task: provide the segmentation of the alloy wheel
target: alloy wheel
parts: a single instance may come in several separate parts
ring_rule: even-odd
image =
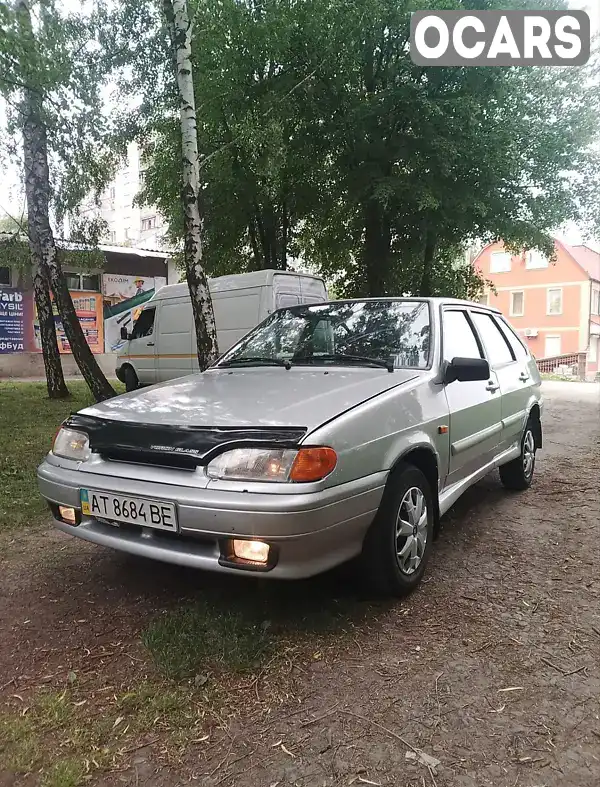
[[[399,568],[405,575],[411,575],[417,570],[423,558],[428,536],[428,515],[426,499],[422,491],[417,487],[410,487],[403,497],[398,512],[396,523],[396,555]]]
[[[535,442],[533,434],[531,430],[527,430],[524,438],[523,447],[523,471],[526,478],[528,479],[532,476],[535,459]]]

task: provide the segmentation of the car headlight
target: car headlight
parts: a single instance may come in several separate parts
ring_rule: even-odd
[[[90,456],[89,438],[87,434],[72,429],[67,427],[61,427],[56,436],[52,450],[53,454],[60,457],[76,461],[87,461]]]
[[[337,456],[333,449],[325,447],[314,447],[316,448],[280,449],[239,448],[222,453],[210,462],[207,468],[207,475],[213,479],[273,482],[308,482],[321,480],[336,468]]]

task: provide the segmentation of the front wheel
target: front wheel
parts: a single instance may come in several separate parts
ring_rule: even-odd
[[[424,474],[416,467],[409,465],[400,465],[389,480],[379,511],[366,537],[360,561],[361,575],[369,586],[378,593],[388,596],[403,596],[415,589],[421,581],[428,559],[433,538],[434,520],[434,506],[431,488]]]
[[[536,442],[533,423],[531,417],[526,425],[521,442],[521,455],[509,463],[502,465],[499,469],[501,482],[505,488],[517,491],[523,491],[531,486],[534,473],[536,456]]]

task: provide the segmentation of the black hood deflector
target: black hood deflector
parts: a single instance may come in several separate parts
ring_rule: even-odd
[[[109,459],[190,469],[205,465],[218,454],[237,447],[271,447],[294,448],[307,432],[307,427],[220,427],[176,426],[125,422],[84,415],[76,414],[69,417],[64,425],[85,432],[89,438],[91,450]]]

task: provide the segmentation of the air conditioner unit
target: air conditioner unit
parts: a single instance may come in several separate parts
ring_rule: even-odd
[[[538,329],[536,328],[526,328],[524,331],[524,336],[528,338],[534,338],[538,336]]]

